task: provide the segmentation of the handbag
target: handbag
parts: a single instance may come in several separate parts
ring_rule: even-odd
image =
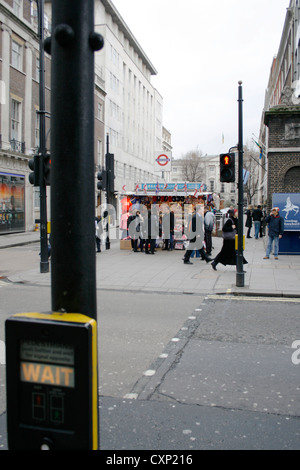
[[[236,235],[236,230],[234,230],[230,232],[223,232],[223,239],[226,240],[234,240]]]
[[[236,233],[237,233],[235,229],[231,230],[233,231],[225,232],[223,230],[222,235],[224,240],[235,240]],[[232,220],[231,218],[230,220]]]

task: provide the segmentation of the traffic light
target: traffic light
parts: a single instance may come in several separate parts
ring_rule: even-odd
[[[97,175],[98,180],[99,180],[97,184],[97,189],[100,190],[106,191],[107,189],[107,171],[105,170],[103,170],[97,173]]]
[[[44,181],[46,186],[50,186],[50,179],[51,161],[51,157],[48,153],[47,155],[45,155],[43,160],[44,168]]]
[[[33,171],[29,174],[29,181],[32,185],[36,186],[40,186],[39,179],[39,174],[40,156],[38,155],[34,155],[34,158],[29,160],[28,164],[29,168]]]
[[[107,153],[106,156],[106,160],[107,180],[107,190],[112,193],[114,193],[114,181],[115,177],[114,170],[114,154]]]
[[[228,153],[226,154],[221,154],[220,157],[220,182],[235,182],[235,154],[233,153]]]

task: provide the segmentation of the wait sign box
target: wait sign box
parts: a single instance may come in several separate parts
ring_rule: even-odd
[[[38,450],[46,448],[50,450],[98,450],[98,392],[97,349],[97,321],[82,314],[51,314],[29,313],[15,315],[5,321],[6,342],[7,419],[8,441],[9,450]]]

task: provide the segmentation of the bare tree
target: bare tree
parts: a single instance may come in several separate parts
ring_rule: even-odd
[[[247,146],[244,146],[244,158],[243,165],[244,163],[244,168],[249,174],[247,182],[244,186],[244,192],[247,198],[248,204],[252,204],[253,197],[258,193],[259,187],[259,174],[258,170],[259,162],[259,153],[252,148],[249,149]]]
[[[190,151],[185,154],[182,158],[182,167],[181,169],[183,178],[187,181],[192,182],[197,182],[202,181],[203,177],[203,169],[201,161],[202,152],[198,150],[193,150],[195,151]]]

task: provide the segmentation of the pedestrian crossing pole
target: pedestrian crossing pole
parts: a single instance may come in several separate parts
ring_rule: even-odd
[[[33,312],[17,314],[6,320],[6,367],[8,443],[10,450],[96,450],[99,446],[98,373],[95,240],[94,169],[94,52],[103,48],[103,37],[94,32],[94,0],[52,0],[52,36],[45,41],[44,46],[51,57],[51,262],[52,313]]]
[[[94,32],[94,0],[77,0],[73,2],[66,0],[52,0],[52,23],[53,33],[51,40],[52,72],[51,117],[51,153],[52,157],[51,178],[51,220],[52,230],[51,234],[52,284],[52,311],[77,312],[96,319],[95,233],[94,144],[94,52],[103,47],[103,37]]]
[[[238,153],[239,157],[238,164],[238,248],[237,252],[236,275],[236,287],[244,287],[244,280],[243,257],[243,197],[244,199],[243,192],[243,98],[242,81],[238,81],[238,104],[239,111],[238,124]]]

